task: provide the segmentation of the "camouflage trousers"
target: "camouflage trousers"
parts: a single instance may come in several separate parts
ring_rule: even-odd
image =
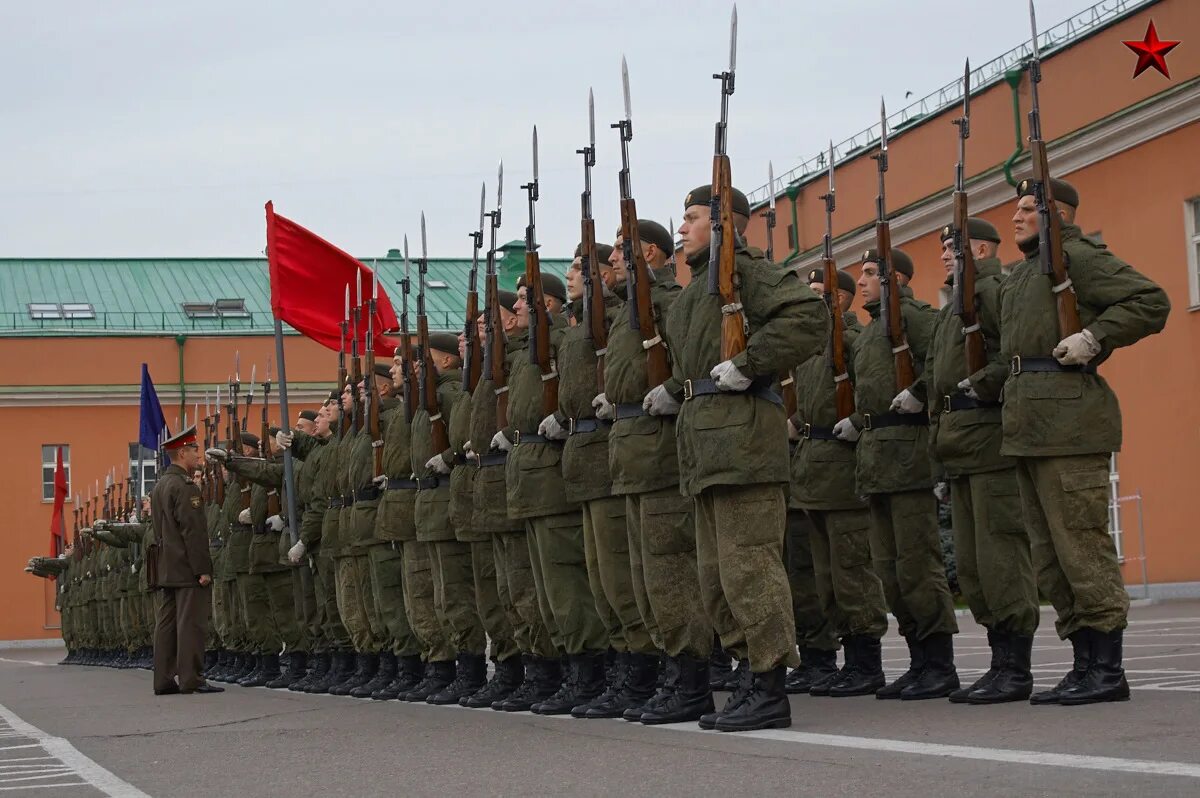
[[[131,652],[139,648],[150,645],[152,631],[144,626],[143,597],[140,591],[134,591],[121,598],[120,610],[126,632],[125,646]]]
[[[308,646],[303,627],[298,616],[297,599],[291,569],[264,573],[260,575],[264,583],[272,617],[272,624],[277,633],[282,650],[308,652]]]
[[[753,672],[762,673],[784,665],[799,666],[790,592],[783,557],[786,510],[783,485],[776,484],[709,487],[694,497],[697,561],[702,602],[724,648],[739,660],[748,659]]]
[[[348,549],[348,554],[335,558],[336,576],[336,596],[339,613],[348,632],[354,650],[359,653],[379,653],[382,644],[373,636],[372,617],[375,611],[371,588],[369,559],[362,549]]]
[[[336,559],[319,553],[315,557],[311,557],[309,561],[313,574],[313,584],[322,632],[321,638],[326,648],[320,650],[338,650],[351,648],[349,634],[342,622],[337,604],[336,571]]]
[[[439,619],[435,603],[435,587],[431,544],[414,540],[402,542],[403,576],[403,599],[410,627],[418,642],[422,659],[428,662],[453,660],[457,653],[451,644],[449,635]]]
[[[1033,571],[1029,536],[1024,525],[1015,468],[957,477],[950,480],[951,508],[959,586],[976,622],[992,630],[1032,637],[1038,627],[1039,617],[1038,593]]]
[[[641,616],[633,589],[625,499],[621,495],[584,502],[582,508],[582,525],[585,559],[589,583],[597,614],[608,636],[612,648],[619,653],[650,653],[656,650]]]
[[[386,642],[384,649],[401,657],[420,654],[419,643],[409,624],[404,597],[403,560],[400,542],[382,542],[371,546],[368,550],[371,586],[375,609],[385,632]]]
[[[1126,628],[1129,602],[1114,543],[1108,529],[1109,454],[1091,454],[1064,457],[1020,458],[1017,464],[1017,475],[1024,520],[1032,546],[1032,559],[1039,591],[1052,603],[1057,612],[1056,630],[1062,639],[1084,627],[1106,632]]]
[[[816,579],[811,537],[813,533],[813,526],[805,511],[798,509],[788,509],[785,529],[784,556],[790,591],[798,646],[802,648],[811,648],[826,651],[836,651],[838,647],[837,633],[833,615],[826,613],[819,596]]]
[[[696,536],[692,499],[681,495],[676,485],[655,491],[624,496],[632,591],[640,614],[655,648],[671,656],[687,655],[696,658],[708,658],[713,642],[713,626],[702,603],[697,563]]]
[[[572,512],[525,519],[530,558],[539,608],[556,649],[567,655],[604,651],[610,646],[607,634],[597,612],[589,581],[584,550],[581,512]]]
[[[933,633],[957,633],[953,602],[946,578],[939,535],[935,499],[931,490],[924,489],[892,494],[874,494],[867,497],[871,521],[871,547],[875,570],[883,585],[885,597],[902,635],[913,640],[923,640]]]
[[[495,551],[497,544],[493,536],[487,540],[469,543],[471,556],[471,568],[474,581],[475,606],[487,637],[490,641],[490,656],[493,661],[502,662],[520,654],[514,635],[510,613],[506,608],[511,605],[506,586],[501,594]]]
[[[522,653],[543,657],[558,656],[540,610],[534,577],[530,545],[525,531],[506,531],[495,536],[494,540],[497,580],[497,592],[502,601],[507,600],[505,607],[516,643]]]
[[[871,520],[869,510],[859,509],[826,511],[812,510],[806,511],[811,521],[810,542],[815,582],[822,612],[831,622],[835,633],[840,639],[851,635],[881,638],[887,631],[887,612],[882,584],[872,565],[870,542]]]
[[[229,650],[236,650],[240,649],[241,641],[235,636],[231,614],[233,610],[231,593],[236,591],[236,582],[216,578],[213,582],[212,599],[212,624],[219,639],[224,647]]]
[[[315,584],[315,577],[306,560],[297,565],[290,567],[288,571],[291,583],[295,618],[303,641],[303,651],[323,651],[327,648],[324,643],[320,612],[316,599]]]
[[[452,540],[440,540],[428,544],[431,558],[434,593],[434,608],[440,625],[448,636],[450,647],[458,654],[485,654],[487,642],[483,626],[476,607],[475,587],[470,544]]]
[[[237,588],[245,618],[247,634],[252,652],[262,654],[271,654],[279,652],[282,647],[280,632],[273,614],[266,581],[261,574],[238,573],[237,578]]]

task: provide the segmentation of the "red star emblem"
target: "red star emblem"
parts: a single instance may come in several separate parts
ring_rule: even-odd
[[[1163,41],[1158,38],[1152,19],[1148,25],[1144,40],[1122,41],[1123,44],[1138,55],[1138,61],[1132,78],[1136,78],[1149,68],[1153,67],[1165,76],[1170,77],[1165,57],[1168,53],[1181,43],[1180,41]]]

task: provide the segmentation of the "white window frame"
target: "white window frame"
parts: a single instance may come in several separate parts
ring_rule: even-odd
[[[138,480],[137,489],[137,495],[144,496],[152,490],[157,480],[157,464],[154,451],[148,449],[144,450],[142,459],[143,471],[139,480],[138,471],[138,456],[139,446],[137,442],[129,443],[129,466],[128,473],[131,478]]]
[[[1200,310],[1200,231],[1196,223],[1196,218],[1200,213],[1200,197],[1193,197],[1184,202],[1185,226],[1188,243],[1187,261],[1188,265],[1188,276],[1190,297],[1189,310]]]
[[[54,479],[54,471],[56,467],[56,451],[60,446],[63,450],[63,465],[68,487],[68,499],[71,494],[70,444],[43,444],[41,449],[42,469],[41,473],[42,497],[42,503],[51,503],[55,500],[53,487]],[[50,472],[50,481],[44,479],[48,468]],[[48,487],[50,496],[45,495]]]

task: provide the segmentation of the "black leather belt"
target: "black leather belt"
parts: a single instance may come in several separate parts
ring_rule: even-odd
[[[864,414],[864,430],[871,430],[888,427],[909,426],[917,427],[922,426],[928,426],[929,420],[925,413],[905,414],[894,412],[879,414]]]
[[[481,455],[478,459],[478,464],[480,467],[502,465],[507,462],[508,452],[498,452]]]
[[[594,418],[582,419],[572,418],[568,420],[568,430],[571,435],[582,433],[593,432],[602,429],[609,429],[612,425],[611,421]]]
[[[389,478],[387,482],[387,490],[414,490],[418,488],[417,480],[409,478],[405,479],[395,478]]]
[[[562,441],[552,439],[536,433],[526,433],[518,430],[515,434],[516,439],[513,445],[518,445],[532,443],[537,443],[557,445],[562,446]]]
[[[418,489],[423,490],[437,488],[444,484],[449,484],[449,479],[440,475],[422,478],[415,480]]]
[[[328,497],[327,502],[328,509],[340,509],[343,505],[342,497],[338,496],[336,497]]]
[[[354,491],[353,497],[355,501],[370,501],[377,500],[380,496],[381,492],[378,487],[373,484],[371,486]]]
[[[614,405],[614,420],[619,420],[648,415],[641,403],[620,403]]]
[[[943,407],[942,412],[947,413],[964,410],[975,409],[998,408],[1002,404],[998,402],[990,402],[974,399],[961,393],[956,394],[943,397]]]
[[[767,400],[782,407],[782,399],[771,389],[769,380],[755,379],[745,391],[732,391],[722,390],[717,387],[715,379],[693,379],[684,381],[684,402],[699,396],[714,395],[748,395]]]
[[[456,452],[453,455],[453,462],[458,465],[465,465],[469,462],[465,454],[466,453]]]
[[[342,495],[342,507],[347,508],[353,506],[355,500],[353,494]]]
[[[1010,363],[1010,373],[1014,376],[1024,372],[1056,372],[1079,373],[1096,373],[1096,367],[1090,364],[1082,365],[1065,365],[1058,362],[1054,357],[1028,357],[1014,356]]]
[[[817,427],[806,423],[801,426],[800,432],[801,436],[806,439],[825,440],[840,440],[834,433],[833,428]]]

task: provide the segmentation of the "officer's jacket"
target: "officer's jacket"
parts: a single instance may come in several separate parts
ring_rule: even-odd
[[[155,485],[152,496],[152,511],[156,536],[159,543],[157,569],[159,587],[196,587],[199,575],[212,575],[212,563],[209,555],[206,524],[203,509],[203,500],[199,490],[182,468],[173,464],[166,469]]]

